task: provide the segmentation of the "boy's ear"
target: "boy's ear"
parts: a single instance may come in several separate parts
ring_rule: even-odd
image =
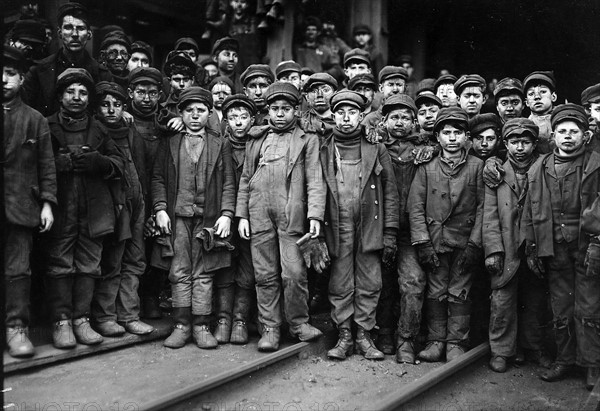
[[[127,92],[130,99],[133,99],[134,93],[132,89],[131,88],[127,88]]]
[[[586,130],[584,133],[583,140],[586,145],[590,142],[593,135],[592,131],[590,130]]]
[[[557,96],[555,92],[552,92],[551,96],[551,100],[553,103],[557,100]]]
[[[364,118],[364,114],[362,111],[359,115],[359,122],[362,122]]]
[[[381,92],[382,94],[383,90],[383,85],[381,84],[379,84],[378,88],[379,92]]]
[[[91,29],[92,28],[88,28],[88,32],[87,37],[88,40],[92,39],[93,35],[93,33]]]

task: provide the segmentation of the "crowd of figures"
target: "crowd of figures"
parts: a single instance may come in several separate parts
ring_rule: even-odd
[[[71,1],[60,7],[57,18],[61,49],[40,60],[32,59],[47,34],[43,24],[35,20],[18,20],[3,47],[4,168],[6,329],[7,346],[11,355],[25,358],[36,352],[28,337],[32,257],[42,262],[43,291],[52,322],[54,346],[65,349],[103,342],[103,336],[152,333],[155,329],[140,319],[160,317],[158,298],[167,277],[171,291],[173,330],[163,345],[180,349],[192,338],[201,349],[248,342],[249,323],[257,322],[259,351],[276,351],[284,332],[301,341],[315,340],[322,332],[310,324],[309,307],[327,306],[340,338],[326,355],[341,361],[355,351],[373,361],[393,353],[398,362],[451,361],[468,350],[472,308],[488,314],[491,369],[504,373],[508,362],[532,361],[544,367],[543,381],[560,381],[575,365],[587,368],[586,387],[593,386],[600,373],[600,83],[582,91],[580,104],[557,104],[555,77],[551,71],[534,71],[522,80],[503,77],[488,97],[485,79],[475,73],[456,77],[448,73],[416,83],[409,67],[386,65],[372,44],[369,26],[357,26],[353,32],[358,48],[349,49],[343,41],[319,42],[320,22],[314,18],[305,19],[305,42],[296,49],[295,59],[278,63],[274,74],[269,65],[254,63],[239,69],[240,40],[227,36],[215,40],[209,60],[198,61],[198,44],[190,37],[178,39],[160,71],[153,67],[152,47],[116,29],[102,38],[98,62],[85,49],[91,34],[86,8]],[[549,295],[556,353],[551,358],[544,329]],[[262,25],[281,15],[282,2],[269,2]],[[225,24],[218,11],[228,4],[213,3],[212,34]],[[489,96],[495,104],[482,113]],[[418,338],[424,329],[425,344]]]

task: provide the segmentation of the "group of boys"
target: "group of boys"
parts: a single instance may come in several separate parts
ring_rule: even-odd
[[[582,92],[582,106],[570,103],[557,105],[553,72],[535,71],[523,80],[503,78],[493,90],[498,114],[482,113],[487,83],[477,74],[421,81],[414,100],[405,93],[409,73],[404,67],[384,66],[374,78],[370,53],[359,48],[347,51],[343,57],[344,85],[325,72],[306,73],[296,61],[280,62],[274,73],[268,65],[255,64],[236,75],[238,42],[230,37],[218,40],[212,49],[215,76],[194,60],[199,50],[193,39],[182,38],[167,58],[162,73],[149,65],[153,58],[144,43],[134,51],[126,36],[114,32],[103,40],[104,63],[98,64],[84,49],[91,35],[85,8],[74,2],[59,8],[59,34],[64,47],[27,71],[23,53],[7,44],[4,48],[4,194],[6,215],[5,284],[7,292],[7,343],[10,355],[27,358],[36,352],[28,337],[31,270],[29,261],[35,236],[41,235],[46,297],[53,324],[53,344],[60,349],[101,343],[104,337],[151,333],[154,328],[139,319],[160,316],[157,301],[164,274],[171,284],[173,329],[163,345],[180,349],[192,338],[200,348],[209,349],[224,343],[247,344],[253,308],[258,309],[259,351],[277,351],[283,331],[302,342],[316,339],[323,333],[309,322],[309,286],[327,297],[340,338],[327,356],[342,361],[355,350],[374,361],[394,352],[398,362],[453,360],[468,350],[472,308],[478,298],[470,290],[487,275],[492,289],[482,288],[489,303],[490,368],[505,372],[508,360],[536,362],[546,368],[540,377],[547,382],[561,380],[575,364],[587,368],[586,386],[592,387],[600,374],[600,198],[600,84]],[[331,268],[309,285],[307,261],[298,245],[306,235],[322,252],[325,243],[331,260]],[[546,354],[543,318],[547,288],[550,292],[557,352],[554,362]],[[424,348],[419,340],[423,315],[427,333]],[[137,68],[123,62],[137,53]],[[522,117],[524,105],[531,111],[529,118]]]

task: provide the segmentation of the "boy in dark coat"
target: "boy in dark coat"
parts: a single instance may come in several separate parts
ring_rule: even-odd
[[[37,227],[42,234],[51,229],[54,220],[52,205],[56,206],[56,174],[49,129],[46,119],[38,112],[23,103],[19,94],[24,79],[25,59],[22,53],[17,49],[7,45],[3,49],[3,71],[4,147],[3,158],[5,215],[7,223],[2,232],[6,239],[4,253],[4,281],[6,300],[6,342],[10,356],[26,357],[34,355],[34,348],[28,337],[29,313],[29,304],[31,281],[30,255],[32,248],[34,231]]]

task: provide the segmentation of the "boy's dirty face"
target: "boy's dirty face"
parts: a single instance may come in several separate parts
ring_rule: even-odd
[[[284,99],[276,99],[269,104],[269,116],[271,124],[277,129],[281,130],[287,128],[295,119],[295,111],[297,107],[293,106],[290,102]]]
[[[221,110],[223,102],[224,102],[225,98],[231,95],[232,91],[229,85],[221,83],[219,83],[212,86],[211,93],[213,97],[214,105],[215,109]]]
[[[443,107],[451,107],[457,106],[458,102],[457,94],[455,94],[454,87],[453,83],[442,83],[437,87],[436,95],[442,102]]]
[[[179,73],[177,74],[173,74],[170,78],[170,84],[172,89],[178,92],[180,92],[192,86],[194,80],[192,76],[188,74],[183,74]]]
[[[424,131],[432,131],[440,108],[438,105],[430,103],[425,103],[420,105],[417,112],[417,119],[420,126]]]
[[[255,119],[246,107],[231,107],[227,112],[226,116],[229,127],[234,137],[238,138],[242,138],[246,136],[248,131],[252,126]]]
[[[473,136],[472,141],[472,147],[475,152],[477,157],[481,159],[486,159],[492,155],[495,151],[499,143],[499,140],[495,130],[493,128],[489,128]]]
[[[461,150],[465,147],[468,139],[468,132],[449,124],[444,124],[437,134],[437,138],[443,151],[446,153],[456,153]]]
[[[555,144],[561,155],[567,155],[578,151],[588,138],[585,131],[577,122],[570,120],[565,120],[555,125],[553,133]]]
[[[508,154],[512,157],[519,161],[525,161],[530,158],[534,151],[536,144],[532,136],[524,132],[523,134],[511,136],[505,141],[505,145],[507,149]]]
[[[556,94],[546,85],[542,83],[534,84],[526,90],[526,104],[533,114],[542,115],[548,114],[552,111],[554,102],[557,98]]]
[[[361,111],[357,108],[350,105],[345,105],[343,104],[337,108],[334,113],[334,118],[337,129],[343,133],[348,134],[354,132],[358,128],[363,117]]]
[[[6,102],[13,100],[17,96],[22,85],[24,80],[22,73],[15,68],[10,66],[3,66],[3,101]]]
[[[354,62],[350,61],[343,71],[349,80],[360,74],[371,74],[371,69],[368,64],[360,62]]]
[[[65,48],[74,53],[82,51],[85,47],[92,34],[87,24],[82,20],[68,15],[63,18],[62,23],[58,30],[58,36],[62,41]]]
[[[204,67],[209,77],[212,78],[216,77],[218,74],[218,69],[216,64],[206,64]]]
[[[352,90],[362,95],[367,99],[366,106],[372,105],[371,104],[374,98],[375,90],[373,87],[365,85],[360,85],[356,87]]]
[[[372,37],[371,34],[365,33],[361,33],[354,36],[354,39],[356,43],[357,44],[361,47],[365,47],[370,41]]]
[[[223,73],[232,73],[237,65],[239,58],[237,52],[233,50],[229,50],[225,49],[226,50],[221,50],[218,54],[215,59],[218,69]]]
[[[324,113],[330,109],[330,100],[335,91],[331,85],[327,84],[312,84],[306,95],[307,101],[310,107],[314,108],[318,113]]]
[[[245,14],[247,10],[249,5],[247,0],[231,0],[229,4],[234,13],[235,17],[239,19],[241,17]]]
[[[258,76],[250,79],[244,88],[244,91],[247,96],[248,97],[253,100],[257,107],[260,109],[264,108],[266,105],[265,94],[267,90],[271,83],[270,79],[265,76]]]
[[[110,94],[107,94],[100,100],[98,106],[97,110],[97,114],[100,119],[103,123],[111,125],[118,124],[122,118],[124,109],[124,102],[121,100]]]
[[[394,138],[402,138],[411,134],[415,125],[413,112],[406,108],[398,108],[391,111],[388,114],[385,119],[385,125],[389,135]]]
[[[140,52],[133,52],[130,57],[127,64],[127,70],[130,72],[139,67],[149,67],[149,60],[148,56],[144,53]]]
[[[87,109],[89,102],[89,93],[87,87],[80,83],[73,83],[66,87],[59,99],[62,108],[68,113],[77,114],[83,113]]]
[[[300,73],[296,72],[290,72],[280,76],[279,81],[281,82],[285,82],[293,84],[299,91],[301,88],[301,80]]]
[[[464,109],[470,117],[480,112],[482,107],[486,100],[486,98],[481,88],[482,87],[475,86],[471,87],[466,87],[462,91],[460,95],[459,100],[460,107]]]
[[[209,108],[204,103],[198,102],[193,101],[183,108],[181,112],[183,122],[186,128],[186,131],[193,133],[196,133],[200,131],[206,126],[210,112]]]
[[[129,89],[129,96],[131,99],[133,106],[143,113],[148,114],[154,111],[160,97],[160,92],[157,85],[149,83],[138,83],[133,90]]]
[[[523,109],[523,101],[520,95],[516,94],[509,94],[507,95],[503,95],[497,98],[496,105],[497,110],[499,115],[503,122],[509,121],[507,120],[520,117]]]
[[[108,67],[112,72],[117,73],[121,73],[125,71],[127,67],[130,55],[125,46],[121,44],[110,44],[106,49],[101,52],[105,60]]]
[[[389,78],[383,81],[383,83],[379,85],[379,90],[383,95],[384,99],[388,97],[393,94],[401,94],[405,93],[406,83],[403,78],[398,77],[396,78]]]
[[[590,103],[588,107],[587,105],[585,108],[587,114],[590,118],[590,125],[594,125],[599,126],[600,124],[600,103]]]
[[[310,25],[306,27],[305,32],[305,40],[309,42],[315,42],[319,33],[317,26],[311,25]]]

